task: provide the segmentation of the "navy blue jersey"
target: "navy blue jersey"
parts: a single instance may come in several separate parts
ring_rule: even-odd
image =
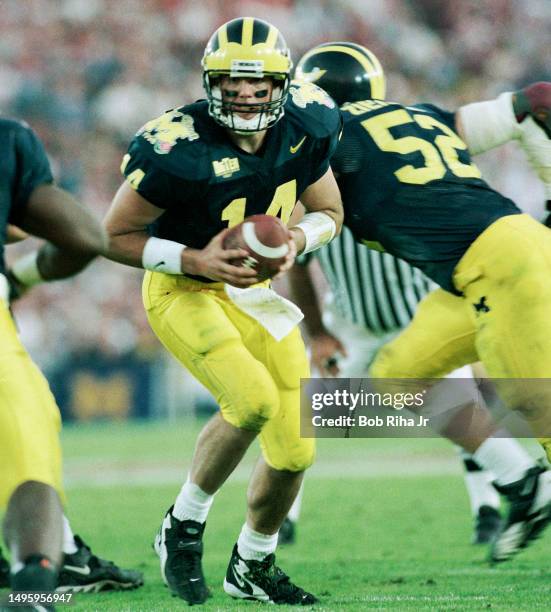
[[[207,101],[202,101],[171,111],[149,122],[140,130],[131,143],[122,168],[128,182],[147,200],[165,211],[151,227],[151,235],[176,241],[195,248],[202,248],[223,229],[238,224],[247,216],[263,213],[279,216],[286,224],[301,193],[328,171],[330,158],[335,151],[341,129],[341,116],[335,104],[322,90],[311,84],[291,86],[283,118],[267,131],[265,142],[257,154],[248,153],[233,144],[224,128],[215,123],[207,112]]]
[[[369,244],[377,243],[390,253],[416,266],[445,289],[456,292],[452,280],[453,270],[470,245],[489,225],[502,216],[521,213],[514,203],[493,190],[481,178],[479,169],[472,163],[467,147],[454,130],[454,115],[429,104],[406,107],[396,103],[372,100],[343,105],[344,130],[342,138],[332,162],[342,194],[345,212],[345,221],[359,241]]]
[[[49,163],[42,144],[34,132],[26,124],[13,120],[0,118],[0,271],[4,273],[4,247],[6,236],[6,230],[8,223],[18,224],[30,196],[37,187],[46,183],[51,183],[53,179]]]

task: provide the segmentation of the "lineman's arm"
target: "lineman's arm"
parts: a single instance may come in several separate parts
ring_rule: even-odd
[[[288,273],[289,286],[291,299],[300,307],[304,314],[304,322],[310,341],[312,363],[322,375],[338,376],[339,372],[338,361],[338,355],[346,355],[346,351],[340,340],[331,334],[325,327],[322,320],[322,315],[317,294],[312,279],[309,265],[295,264]]]
[[[228,283],[238,287],[247,287],[258,282],[255,271],[245,267],[230,265],[229,260],[246,257],[248,253],[241,249],[223,250],[222,245],[223,237],[228,230],[221,231],[204,249],[189,248],[178,242],[149,237],[147,229],[165,210],[152,204],[138,193],[125,181],[119,189],[104,220],[104,224],[110,240],[110,247],[107,256],[111,259],[132,266],[172,274],[193,274]]]
[[[525,152],[529,162],[545,185],[547,200],[551,199],[551,82],[539,82],[513,93],[507,92],[502,94],[495,100],[474,103],[463,106],[455,114],[456,130],[467,144],[471,153],[475,155],[489,150],[511,140],[517,140]]]
[[[290,228],[297,248],[298,253],[309,252],[327,244],[332,238],[340,232],[344,216],[341,197],[332,169],[328,168],[327,172],[301,194],[300,199],[307,212],[299,223]]]
[[[48,241],[37,250],[24,256],[13,264],[8,276],[16,283],[15,297],[19,295],[25,290],[41,282],[67,278],[79,272],[97,255],[106,251],[106,236],[100,224],[88,210],[74,199],[69,193],[52,184],[48,183],[39,186],[33,190],[23,210],[17,220],[17,227],[27,233]]]
[[[514,139],[522,139],[525,121],[531,119],[551,139],[551,82],[538,82],[530,85],[521,90],[503,93],[494,100],[471,103],[460,107],[455,114],[456,130],[467,144],[472,154],[482,153]]]

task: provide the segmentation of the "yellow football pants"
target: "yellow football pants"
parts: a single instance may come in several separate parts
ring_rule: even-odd
[[[143,300],[151,327],[164,346],[211,392],[219,405],[224,419],[236,427],[259,432],[260,443],[265,460],[272,467],[279,470],[302,471],[312,464],[314,457],[314,440],[300,438],[300,379],[309,376],[308,360],[298,327],[277,343],[262,326],[235,306],[227,297],[222,283],[204,283],[180,276],[171,276],[160,273],[146,272],[143,284]]]
[[[398,337],[380,350],[370,370],[370,376],[386,378],[433,378],[440,377],[465,364],[481,360],[490,378],[501,378],[498,391],[511,408],[520,410],[529,421],[534,432],[549,452],[551,433],[551,231],[527,215],[511,215],[497,220],[476,239],[460,261],[454,272],[454,283],[464,297],[454,296],[442,290],[435,291],[422,301],[412,322]]]
[[[59,434],[61,423],[59,412],[46,380],[29,356],[18,338],[14,323],[5,302],[0,299],[0,334],[2,339],[0,346],[0,508],[4,508],[15,489],[26,481],[37,481],[53,486],[63,498]]]

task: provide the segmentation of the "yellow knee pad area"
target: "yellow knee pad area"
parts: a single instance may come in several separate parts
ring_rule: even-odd
[[[299,441],[292,450],[286,453],[280,448],[271,446],[268,448],[263,445],[261,439],[261,445],[263,452],[263,456],[267,464],[274,469],[281,471],[298,472],[304,471],[314,464],[315,456],[315,439],[305,439]]]

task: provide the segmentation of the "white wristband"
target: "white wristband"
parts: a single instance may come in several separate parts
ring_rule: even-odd
[[[473,155],[479,154],[501,145],[513,139],[519,138],[521,134],[520,126],[515,117],[512,104],[512,92],[505,92],[493,100],[469,104],[461,107],[458,111],[460,117],[464,140],[468,146],[469,152]]]
[[[186,247],[183,244],[173,241],[152,237],[147,240],[144,248],[142,258],[142,264],[144,268],[153,271],[176,275],[182,274],[181,254]]]
[[[30,288],[37,284],[41,283],[45,280],[40,273],[37,263],[38,255],[38,249],[25,255],[16,261],[11,268],[11,272],[18,282],[26,288]]]
[[[330,242],[336,233],[336,225],[334,220],[328,214],[321,212],[306,213],[299,223],[294,225],[303,231],[306,241],[305,247],[301,254],[306,254],[319,248]]]

